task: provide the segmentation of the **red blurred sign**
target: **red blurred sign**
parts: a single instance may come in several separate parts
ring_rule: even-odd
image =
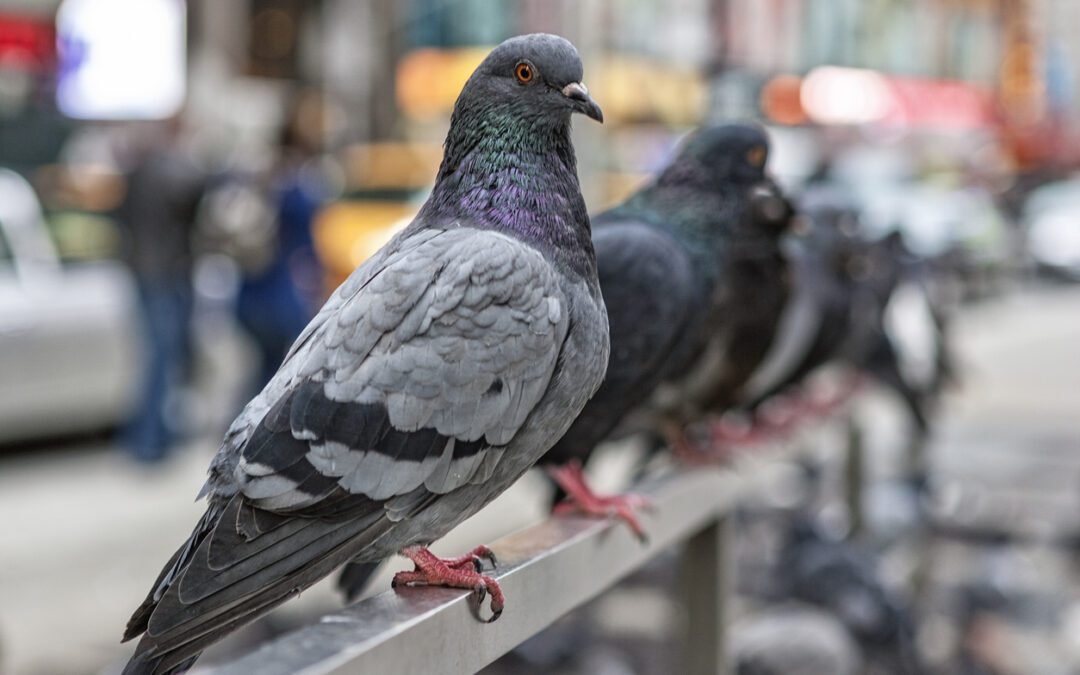
[[[820,124],[880,124],[910,128],[963,129],[990,128],[999,123],[992,92],[988,89],[964,82],[895,76],[872,70],[832,66],[822,66],[810,71],[798,87],[801,107],[810,119]],[[777,77],[768,86],[774,86],[782,79]],[[796,86],[792,83],[786,85],[790,90]]]
[[[885,76],[892,98],[891,110],[884,121],[903,125],[949,129],[969,129],[993,126],[997,120],[991,91],[963,82]]]
[[[51,20],[0,13],[0,64],[34,70],[52,67],[56,60],[56,44],[55,29]]]

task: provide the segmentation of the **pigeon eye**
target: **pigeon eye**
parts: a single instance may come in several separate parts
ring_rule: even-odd
[[[523,84],[529,84],[534,78],[534,71],[530,64],[524,62],[516,64],[515,71],[515,75],[518,81]]]
[[[752,166],[758,168],[762,167],[764,164],[766,152],[764,147],[760,146],[755,146],[748,151],[746,155],[746,161]]]

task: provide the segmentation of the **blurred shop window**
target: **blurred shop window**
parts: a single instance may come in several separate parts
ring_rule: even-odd
[[[248,74],[261,77],[288,79],[297,79],[299,75],[300,38],[306,10],[315,4],[304,0],[252,0],[249,13]]]
[[[507,3],[500,0],[457,0],[450,2],[443,0],[409,0],[403,4],[406,12],[408,42],[412,46],[455,47],[473,45],[495,45],[512,32],[518,23],[519,3]],[[554,14],[551,1],[544,0],[547,14]]]
[[[70,117],[81,119],[111,120],[165,119],[175,114],[183,104],[185,93],[186,63],[186,16],[184,0],[64,0],[57,13],[57,35],[60,64],[56,95],[59,109]]]

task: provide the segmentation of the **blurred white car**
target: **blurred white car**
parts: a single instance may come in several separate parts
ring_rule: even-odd
[[[1080,177],[1045,185],[1034,191],[1025,205],[1022,218],[1027,230],[1029,253],[1036,263],[1045,268],[1074,279],[1080,280]]]
[[[121,262],[105,261],[62,265],[45,225],[40,204],[31,186],[19,174],[0,168],[0,444],[103,429],[120,424],[128,414],[135,394],[140,360],[140,349],[136,291],[131,277]]]

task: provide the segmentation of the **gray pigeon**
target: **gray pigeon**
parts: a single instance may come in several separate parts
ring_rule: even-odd
[[[576,111],[602,122],[602,114],[582,83],[582,63],[573,45],[558,36],[531,35],[507,40],[492,51],[468,80],[456,104],[433,194],[410,225],[351,275],[298,338],[277,374],[245,408],[228,431],[202,492],[209,506],[190,537],[172,557],[127,626],[125,640],[144,634],[124,673],[171,673],[186,670],[206,646],[302,591],[348,560],[377,561],[399,552],[415,562],[415,571],[399,573],[395,583],[455,586],[492,594],[493,621],[504,602],[496,581],[479,573],[474,554],[443,562],[425,548],[508,488],[562,435],[601,382],[608,358],[608,326],[599,288],[588,216],[579,186],[570,134],[570,115]]]

